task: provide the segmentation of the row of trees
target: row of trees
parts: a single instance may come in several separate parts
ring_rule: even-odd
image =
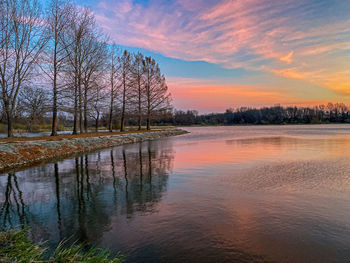
[[[1,0],[0,5],[0,65],[1,107],[2,117],[7,123],[9,137],[13,136],[13,120],[18,112],[26,113],[28,118],[37,118],[47,112],[51,112],[51,135],[57,135],[59,112],[67,116],[72,116],[73,122],[73,134],[87,132],[89,124],[93,119],[97,130],[101,116],[108,116],[108,129],[112,132],[114,123],[119,122],[121,131],[125,130],[126,118],[132,116],[137,117],[137,125],[140,130],[145,118],[147,129],[150,129],[151,121],[156,114],[169,112],[170,106],[170,95],[165,80],[156,61],[150,57],[144,57],[141,53],[133,54],[126,51],[122,52],[116,48],[115,44],[109,44],[109,39],[97,25],[94,17],[89,9],[79,7],[66,0],[52,0],[47,10],[43,11],[36,0]]]
[[[235,109],[229,109],[224,113],[216,113],[199,115],[197,111],[190,110],[188,111],[175,111],[173,118],[173,124],[178,125],[222,125],[245,124],[288,124],[333,123],[350,123],[350,108],[342,103],[329,103],[326,105],[322,105],[314,107],[284,107],[277,105],[272,107],[256,108],[251,108],[243,107]]]

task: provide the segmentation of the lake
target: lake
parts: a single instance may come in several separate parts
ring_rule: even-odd
[[[293,126],[187,127],[190,134],[116,147],[81,155],[73,158],[6,174],[0,175],[0,226],[4,228],[30,225],[30,235],[37,243],[44,239],[51,248],[67,238],[71,242],[77,240],[93,246],[97,246],[127,255],[126,262],[347,262],[350,258],[350,125],[299,125]]]

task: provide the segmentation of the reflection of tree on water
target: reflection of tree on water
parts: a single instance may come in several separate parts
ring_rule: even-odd
[[[28,219],[25,211],[26,207],[23,200],[23,194],[20,189],[16,175],[14,172],[9,172],[7,178],[7,182],[5,186],[1,185],[1,188],[6,188],[0,190],[4,195],[1,206],[0,211],[0,216],[1,222],[0,229],[6,229],[9,227],[11,228],[20,226],[23,227],[27,224]]]
[[[56,201],[57,219],[57,224],[60,240],[62,237],[62,229],[61,220],[62,222],[61,216],[60,199],[60,189],[59,172],[58,165],[56,162],[54,165],[54,169],[56,192]]]
[[[143,145],[139,144],[139,167],[140,181],[139,179],[140,183],[140,190],[142,193],[143,180],[142,182],[143,178],[143,164],[142,159],[143,161],[142,156],[142,146]]]
[[[157,145],[153,145],[153,142],[146,142],[139,145],[137,149],[133,149],[127,155],[123,151],[121,156],[116,154],[117,163],[124,163],[124,171],[119,171],[126,177],[123,183],[125,186],[125,197],[127,206],[126,213],[129,217],[133,216],[134,212],[139,212],[143,213],[156,211],[156,204],[160,199],[164,191],[166,191],[168,176],[168,171],[171,170],[171,164],[173,163],[168,161],[173,158],[173,153],[171,152],[167,154],[157,149]],[[122,162],[118,161],[122,157]]]
[[[29,169],[21,172],[9,174],[6,182],[0,175],[0,187],[4,189],[4,198],[0,199],[2,222],[7,221],[6,225],[10,225],[10,219],[16,217],[20,219],[21,225],[30,224],[33,228],[34,235],[41,239],[48,239],[51,245],[55,245],[62,239],[71,237],[80,241],[89,242],[96,244],[104,232],[110,229],[112,220],[116,217],[129,218],[134,216],[138,213],[152,213],[156,211],[157,204],[166,190],[169,172],[172,168],[173,154],[172,150],[154,141],[114,148],[109,150],[84,155],[57,163]],[[25,215],[27,210],[32,215],[29,220]],[[25,196],[26,206],[23,201],[23,194]]]
[[[114,194],[113,193],[114,203],[118,202],[117,201],[117,181],[115,171],[114,157],[113,150],[112,148],[110,151],[111,164],[111,168],[113,180],[113,190],[114,190],[113,192]]]
[[[136,212],[154,212],[157,203],[160,199],[167,186],[168,174],[171,169],[173,154],[171,150],[168,154],[164,154],[163,149],[158,149],[159,145],[153,143],[155,142],[146,142],[130,147],[124,147],[122,151],[117,151],[111,152],[111,160],[112,174],[117,174],[118,182],[116,189],[119,193],[115,193],[119,201],[118,203],[120,214],[126,214],[129,218]],[[153,172],[153,167],[157,168]]]

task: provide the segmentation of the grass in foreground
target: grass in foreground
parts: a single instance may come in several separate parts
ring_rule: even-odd
[[[47,248],[33,244],[28,238],[26,230],[11,230],[4,232],[0,232],[0,262],[14,262],[19,263],[36,262],[59,263],[73,262],[90,263],[119,263],[124,261],[122,256],[112,257],[107,250],[95,248],[85,251],[81,245],[73,245],[69,248],[64,248],[63,243],[58,246],[52,256],[50,256],[48,260],[44,255],[47,250]]]

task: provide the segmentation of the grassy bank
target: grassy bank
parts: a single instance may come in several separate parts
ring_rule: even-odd
[[[45,246],[36,245],[28,238],[26,230],[11,230],[4,232],[0,232],[0,262],[16,262],[20,263],[35,262],[59,263],[78,262],[86,263],[84,262],[105,263],[116,263],[123,262],[123,256],[111,256],[107,250],[96,248],[85,250],[82,245],[74,245],[68,248],[65,248],[63,243],[57,247],[52,255],[45,256],[47,249]]]
[[[37,125],[27,126],[24,124],[18,123],[14,123],[13,126],[13,132],[16,133],[34,133],[47,132],[51,132],[51,124],[43,124]],[[59,124],[58,131],[72,131],[74,127],[72,127],[60,125]],[[0,124],[0,133],[7,134],[7,124],[1,123]],[[151,126],[151,129],[175,128],[175,126]],[[134,131],[138,130],[138,126],[126,126],[125,129],[127,130]],[[98,131],[105,131],[109,128],[101,126],[103,127],[99,127]],[[89,132],[95,132],[95,128],[89,126],[88,131]],[[146,130],[146,126],[142,126],[142,130]],[[121,127],[115,127],[112,129],[117,130]]]
[[[29,141],[37,141],[42,140],[49,141],[53,141],[65,139],[87,138],[93,137],[106,136],[110,136],[127,134],[136,133],[147,133],[157,131],[155,130],[140,130],[142,131],[128,130],[130,131],[118,132],[91,132],[72,135],[74,134],[62,134],[55,136],[46,136],[26,137],[20,137],[4,138],[0,138],[0,142],[8,142]]]
[[[0,172],[4,172],[8,170],[22,168],[59,158],[64,158],[85,152],[132,143],[142,142],[148,140],[152,140],[170,136],[174,136],[187,133],[186,131],[178,129],[165,129],[161,130],[141,131],[136,132],[132,131],[113,133],[90,133],[74,135],[61,135],[53,137],[48,136],[44,137],[38,137],[6,138],[0,140]]]

